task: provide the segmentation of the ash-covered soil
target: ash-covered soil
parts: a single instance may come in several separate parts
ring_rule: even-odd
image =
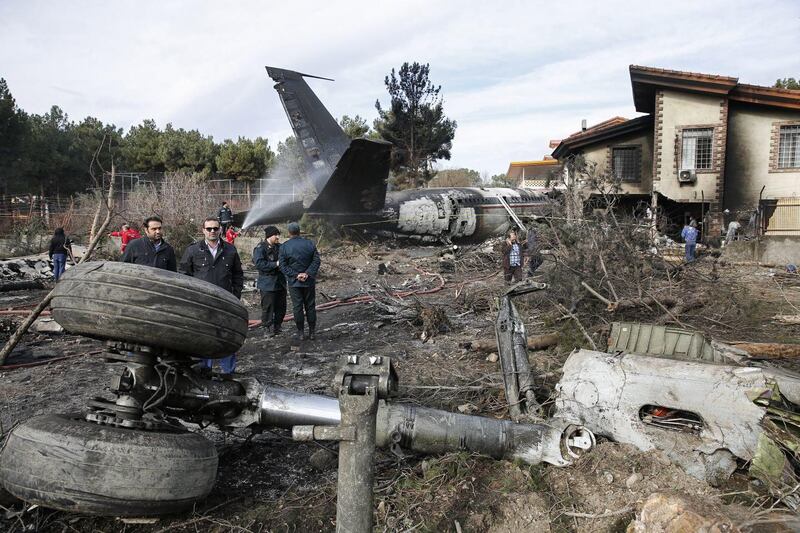
[[[269,338],[263,329],[252,329],[239,355],[238,375],[256,377],[263,383],[319,394],[329,394],[340,354],[372,354],[392,357],[401,380],[398,401],[492,417],[508,417],[498,363],[487,361],[487,354],[461,348],[468,340],[493,339],[497,296],[504,290],[498,254],[491,244],[464,250],[454,262],[441,261],[439,248],[394,248],[383,245],[347,246],[322,252],[323,267],[317,291],[317,304],[370,292],[382,302],[340,306],[319,313],[317,341],[292,341],[293,323],[286,323],[282,337]],[[719,509],[739,522],[749,520],[765,503],[740,473],[723,487],[714,488],[685,474],[661,455],[610,442],[603,442],[570,468],[513,464],[463,453],[434,457],[415,456],[400,458],[381,450],[376,460],[375,531],[622,531],[633,518],[637,504],[655,492],[676,492],[708,508]],[[243,430],[230,434],[208,427],[201,432],[216,444],[221,458],[216,484],[210,496],[192,512],[163,517],[148,523],[76,515],[16,504],[0,510],[0,529],[8,531],[132,531],[333,531],[336,511],[336,445],[328,443],[294,443],[287,431],[267,429],[256,435]],[[41,413],[79,411],[90,397],[101,394],[118,369],[100,358],[101,342],[69,335],[28,334],[6,364],[24,364],[49,358],[70,357],[49,364],[0,370],[0,431],[7,432],[16,424]],[[570,321],[542,314],[543,295],[534,293],[517,303],[531,335],[559,330],[563,340],[556,346],[529,354],[538,369],[540,392],[544,395],[558,380],[564,359],[583,340]],[[718,331],[729,340],[787,339],[798,334],[797,326],[779,326],[771,336],[768,316],[777,312],[774,300],[769,305],[756,303],[747,309],[763,327]],[[757,298],[776,299],[774,278],[755,266],[735,272]],[[0,309],[32,307],[47,291],[0,294]],[[23,316],[1,315],[0,340],[4,341]],[[249,291],[243,297],[253,319],[260,317],[257,292]],[[440,291],[399,299],[386,296],[392,292],[435,289],[445,283]],[[441,309],[447,321],[431,321],[419,312],[424,309]],[[404,305],[418,316],[394,316],[387,309]],[[388,264],[386,275],[379,274],[379,263]]]

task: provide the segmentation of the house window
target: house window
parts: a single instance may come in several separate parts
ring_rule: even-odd
[[[781,126],[780,131],[778,160],[778,168],[796,168],[800,167],[800,125],[793,125],[789,126]]]
[[[712,152],[713,128],[695,128],[693,129],[684,129],[682,133],[682,147],[681,170],[710,170],[712,167]]]
[[[628,147],[618,147],[612,149],[612,172],[615,179],[624,182],[638,182],[641,180],[640,147],[634,146]]]

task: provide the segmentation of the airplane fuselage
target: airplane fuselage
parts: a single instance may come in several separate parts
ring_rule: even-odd
[[[480,242],[490,237],[504,234],[515,223],[507,210],[511,208],[519,219],[526,220],[545,215],[550,205],[550,200],[546,195],[523,189],[501,188],[452,187],[448,188],[430,188],[388,192],[383,209],[374,212],[357,214],[349,213],[308,213],[327,218],[338,224],[381,236],[401,238],[423,242]]]

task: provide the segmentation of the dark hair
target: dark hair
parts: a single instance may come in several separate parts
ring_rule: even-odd
[[[61,227],[57,228],[56,228],[54,232],[54,236],[65,236],[65,233],[63,228]]]
[[[163,222],[161,218],[157,216],[154,215],[149,217],[144,220],[144,224],[142,225],[146,228],[149,228],[149,224],[152,220],[153,221],[163,224]]]
[[[228,204],[226,203],[228,202],[224,201],[222,202],[222,206],[224,206]]]
[[[214,216],[209,216],[205,218],[203,222],[203,224],[204,226],[206,222],[212,221],[220,223],[219,222],[219,218]]]
[[[67,241],[64,230],[63,228],[59,227],[54,232],[50,245],[51,253],[66,253],[61,251],[51,252],[54,250],[65,250]]]

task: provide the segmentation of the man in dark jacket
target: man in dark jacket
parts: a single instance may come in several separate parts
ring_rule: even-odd
[[[265,239],[257,245],[253,251],[253,260],[259,273],[257,286],[261,294],[262,322],[261,326],[270,330],[273,337],[279,335],[286,312],[286,306],[287,290],[285,277],[279,268],[278,260],[280,245],[280,231],[274,226],[267,226],[265,230]]]
[[[180,263],[179,272],[197,278],[215,285],[234,294],[237,299],[241,297],[244,279],[241,260],[235,247],[221,239],[221,226],[216,217],[209,217],[204,221],[203,228],[205,239],[189,245],[184,253]],[[236,354],[220,359],[220,366],[223,374],[232,374],[236,366]],[[212,368],[213,360],[207,359],[203,361],[207,368]]]
[[[293,313],[299,336],[314,340],[316,324],[315,295],[315,281],[321,262],[319,254],[313,242],[300,236],[300,227],[298,223],[292,222],[287,227],[290,238],[280,246],[278,258],[279,269],[285,274],[293,305]],[[309,331],[307,335],[303,335],[304,327],[304,318],[308,321]]]
[[[228,227],[231,225],[233,218],[232,210],[229,207],[227,202],[223,202],[218,215],[219,221],[222,228],[221,231],[222,236],[226,235]]]
[[[162,220],[156,216],[151,216],[145,220],[143,225],[145,236],[129,242],[122,257],[121,262],[131,263],[169,270],[175,272],[177,268],[176,256],[173,248],[162,237]]]

